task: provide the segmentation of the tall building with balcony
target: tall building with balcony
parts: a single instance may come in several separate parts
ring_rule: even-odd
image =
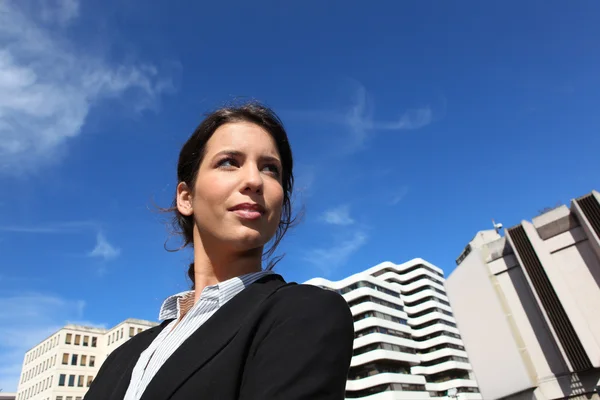
[[[17,400],[82,400],[97,373],[101,365],[111,352],[132,337],[157,324],[148,321],[133,319],[128,319],[109,329],[103,329],[72,325],[65,326],[28,351],[25,355],[16,397]]]
[[[320,278],[310,279],[307,283],[335,291],[343,295],[350,307],[354,320],[355,337],[354,352],[346,388],[346,398],[353,399],[387,400],[448,399],[448,393],[454,391],[460,400],[472,400],[481,399],[475,379],[445,291],[443,271],[422,259],[414,259],[399,266],[390,262],[384,262],[365,271],[335,282]]]
[[[594,192],[570,201],[570,208],[563,205],[505,230],[502,237],[499,229],[479,232],[467,246],[457,260],[457,266],[446,282],[448,294],[483,397],[487,399],[526,400],[582,399],[600,399],[598,391],[600,383],[600,193]]]

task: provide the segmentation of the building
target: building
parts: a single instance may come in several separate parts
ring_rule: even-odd
[[[2,392],[0,390],[0,400],[15,400],[16,397],[16,393]]]
[[[446,287],[483,399],[542,400],[574,398],[579,399],[599,399],[600,365],[600,193],[594,192],[570,202],[570,208],[563,205],[505,230],[501,237],[499,226],[494,230],[479,232],[457,259],[457,266],[446,282]]]
[[[308,283],[341,293],[349,304],[354,320],[355,336],[353,356],[346,389],[346,398],[363,398],[372,400],[421,399],[447,399],[449,390],[457,390],[459,400],[481,399],[451,308],[445,293],[443,272],[437,267],[421,259],[415,259],[401,265],[385,262],[335,283],[321,278],[310,279]]]
[[[133,336],[157,324],[152,322],[134,319],[128,319],[109,329],[93,328],[75,325],[68,325],[48,337],[25,354],[21,375],[16,396],[16,400],[82,400],[98,371],[101,365],[111,352]]]

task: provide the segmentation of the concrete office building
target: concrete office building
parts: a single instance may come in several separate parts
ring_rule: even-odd
[[[111,352],[136,334],[156,325],[156,323],[134,319],[128,319],[110,329],[93,328],[75,325],[67,325],[44,340],[25,354],[21,375],[16,396],[16,400],[82,400],[98,371],[101,365]]]
[[[470,400],[481,399],[451,308],[445,293],[443,272],[437,267],[421,259],[415,259],[401,265],[385,262],[335,283],[321,278],[310,279],[308,283],[341,293],[350,306],[354,319],[355,339],[353,356],[346,389],[346,398],[355,398],[375,400],[385,400],[448,399],[448,391],[457,390],[459,400]]]
[[[538,400],[563,399],[599,399],[600,365],[600,193],[595,192],[571,201],[570,208],[563,205],[505,230],[501,237],[499,225],[495,230],[478,232],[457,260],[457,267],[446,282],[446,287],[483,399]]]

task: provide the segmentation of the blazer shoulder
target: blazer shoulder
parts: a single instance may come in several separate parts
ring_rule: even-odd
[[[341,320],[352,320],[352,317],[349,306],[341,294],[312,285],[306,284],[292,284],[281,287],[272,297],[271,302],[272,311],[276,314],[293,315],[300,316],[311,315],[315,318],[323,318]]]

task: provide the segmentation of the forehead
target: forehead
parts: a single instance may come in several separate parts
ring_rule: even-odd
[[[256,153],[278,157],[278,152],[276,144],[272,136],[266,130],[255,124],[247,122],[237,122],[233,123],[228,123],[221,126],[215,131],[207,143],[206,148],[206,154],[209,155],[225,150],[232,150],[241,151],[247,153]]]

